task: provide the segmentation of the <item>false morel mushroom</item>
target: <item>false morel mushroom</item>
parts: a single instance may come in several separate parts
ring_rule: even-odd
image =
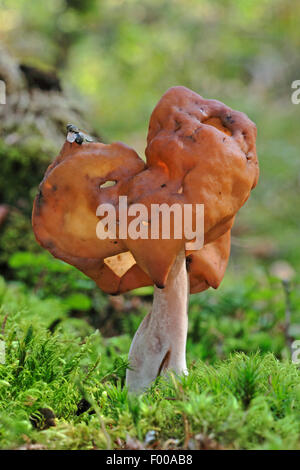
[[[153,309],[144,319],[136,333],[131,346],[126,381],[130,391],[141,392],[158,376],[171,370],[178,374],[187,373],[185,354],[188,322],[188,294],[202,291],[210,287],[217,288],[224,275],[230,252],[230,234],[236,213],[247,200],[258,179],[259,174],[255,143],[256,127],[245,114],[232,110],[217,100],[206,100],[186,87],[173,87],[164,94],[151,115],[148,132],[145,163],[134,150],[119,142],[108,145],[84,140],[83,134],[73,126],[68,126],[68,137],[59,155],[47,170],[34,203],[33,214],[33,228],[38,242],[55,256],[76,267],[94,280],[105,293],[118,294],[140,287],[154,284]],[[161,228],[155,237],[150,237],[154,224],[153,209],[162,206],[183,208],[189,205],[204,205],[203,224],[201,236],[201,246],[192,247],[184,232],[180,237],[174,235],[176,228],[175,216],[170,218],[170,236],[165,238]],[[148,237],[129,237],[128,224],[136,214],[129,210],[136,204],[145,209],[147,215],[139,219]],[[113,206],[116,211],[116,227],[112,231],[100,226],[100,230],[108,232],[106,238],[99,236],[97,230],[103,221],[103,213],[97,208]],[[127,202],[126,227],[122,214],[121,199]]]

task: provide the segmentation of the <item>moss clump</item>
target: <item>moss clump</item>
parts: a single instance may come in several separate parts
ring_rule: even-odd
[[[253,449],[300,449],[300,370],[288,360],[280,362],[271,352],[249,354],[234,352],[225,360],[217,360],[213,365],[197,359],[198,351],[196,344],[190,343],[188,350],[189,376],[178,378],[170,376],[169,380],[160,377],[144,395],[137,397],[128,396],[124,383],[126,360],[131,338],[127,335],[106,339],[82,320],[77,319],[76,328],[68,316],[68,305],[57,298],[41,299],[19,287],[8,285],[0,278],[0,320],[3,324],[1,338],[2,356],[0,366],[0,449],[19,447],[53,449],[90,449],[152,447],[154,438],[156,448],[166,447],[195,449],[210,448]],[[41,415],[41,410],[51,410],[51,426],[36,426],[32,418]],[[54,331],[51,327],[58,319],[61,323]]]
[[[26,142],[26,145],[14,146],[6,145],[3,140],[0,140],[0,159],[1,163],[0,182],[0,198],[1,202],[18,208],[28,215],[30,215],[33,200],[38,186],[46,169],[50,162],[52,156],[43,152],[38,144],[33,142]]]
[[[42,252],[42,250],[36,241],[32,230],[30,217],[18,209],[14,208],[11,208],[3,224],[0,228],[0,264],[4,270],[9,260],[16,252],[23,251],[27,251],[32,253],[32,257],[35,253]]]

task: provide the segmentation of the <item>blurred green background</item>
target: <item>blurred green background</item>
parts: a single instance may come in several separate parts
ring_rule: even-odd
[[[107,448],[111,438],[113,447],[122,448],[129,435],[141,440],[155,428],[161,442],[178,437],[178,446],[187,445],[186,428],[189,421],[191,433],[210,434],[228,448],[300,448],[299,391],[299,372],[291,363],[291,343],[300,338],[300,157],[300,105],[291,104],[292,82],[300,78],[300,3],[293,0],[78,0],[0,0],[0,79],[6,83],[6,105],[0,104],[0,345],[6,344],[6,363],[0,365],[0,448],[41,445],[45,448]],[[66,123],[72,122],[104,142],[120,140],[134,147],[143,158],[150,113],[163,93],[173,85],[183,85],[208,98],[216,98],[245,113],[256,123],[258,129],[257,148],[261,172],[258,186],[237,216],[232,237],[232,252],[226,275],[219,289],[193,295],[190,300],[187,358],[191,374],[184,382],[184,389],[174,382],[174,389],[155,385],[142,401],[129,399],[123,386],[130,342],[142,318],[151,309],[152,287],[112,298],[103,294],[92,281],[70,266],[53,258],[35,242],[30,221],[33,199],[46,168],[59,151],[65,136]],[[58,418],[57,429],[40,432],[31,415],[50,407]],[[99,408],[103,421],[98,421]]]
[[[86,278],[41,250],[34,240],[30,225],[32,201],[47,164],[55,157],[63,140],[65,124],[71,120],[80,126],[83,121],[85,129],[106,142],[121,140],[133,147],[143,156],[150,114],[159,98],[172,85],[185,85],[207,98],[216,98],[245,113],[258,125],[257,147],[261,171],[259,184],[237,217],[232,239],[232,254],[225,279],[220,289],[221,293],[241,280],[251,278],[255,280],[288,277],[297,291],[299,283],[300,248],[299,240],[300,212],[299,106],[291,103],[291,82],[300,78],[300,39],[299,26],[300,4],[291,0],[176,0],[172,1],[156,0],[55,0],[48,2],[17,0],[2,0],[0,12],[1,30],[0,75],[7,83],[8,103],[0,108],[0,157],[1,161],[0,190],[1,203],[9,210],[0,227],[0,266],[2,274],[7,280],[21,282],[42,297],[61,296],[78,315],[94,316],[94,323],[99,326],[98,318],[102,316],[100,326],[105,333],[112,334],[122,331],[119,320],[106,329],[107,317],[115,308]],[[219,294],[209,292],[213,299]],[[143,293],[151,295],[151,289]]]

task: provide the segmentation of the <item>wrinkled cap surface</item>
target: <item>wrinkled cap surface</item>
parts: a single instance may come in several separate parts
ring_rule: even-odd
[[[218,101],[204,99],[197,94],[183,87],[173,87],[164,94],[151,115],[147,140],[146,165],[134,150],[121,143],[110,144],[66,142],[60,154],[47,170],[34,204],[33,215],[33,226],[37,241],[55,256],[75,266],[94,280],[100,288],[109,293],[119,293],[154,283],[160,287],[164,287],[170,269],[178,254],[185,246],[186,238],[176,239],[163,239],[160,231],[158,239],[120,239],[118,230],[114,237],[101,240],[96,237],[96,226],[100,219],[96,214],[98,204],[109,203],[116,207],[119,225],[121,220],[118,206],[119,196],[127,196],[128,206],[139,203],[148,208],[148,217],[143,222],[151,233],[151,205],[165,203],[169,205],[177,204],[183,208],[185,204],[204,204],[204,246],[200,250],[186,251],[191,293],[199,292],[209,287],[218,287],[224,275],[230,252],[230,232],[236,213],[248,198],[258,179],[258,165],[255,146],[256,128],[245,114],[232,110]],[[105,187],[108,181],[111,185]]]

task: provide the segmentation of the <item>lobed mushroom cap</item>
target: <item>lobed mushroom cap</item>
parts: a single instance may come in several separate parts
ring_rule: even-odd
[[[176,239],[172,236],[175,226],[171,225],[171,239],[163,239],[161,232],[158,239],[122,239],[118,236],[104,240],[97,239],[96,228],[99,219],[95,214],[100,203],[112,203],[118,211],[118,196],[127,196],[129,206],[135,203],[143,203],[150,215],[152,204],[179,204],[180,208],[187,204],[204,204],[204,246],[199,250],[186,252],[192,294],[204,290],[210,286],[217,288],[223,277],[230,253],[230,232],[236,213],[248,198],[258,179],[258,165],[255,148],[256,128],[245,114],[232,110],[216,100],[206,100],[185,87],[173,87],[164,94],[151,115],[146,148],[146,165],[133,150],[121,143],[106,145],[99,143],[65,143],[60,154],[48,169],[40,186],[40,191],[35,200],[33,212],[33,226],[37,241],[55,256],[75,266],[94,280],[100,288],[109,293],[122,293],[138,287],[154,284],[163,287],[176,256],[185,246],[186,238]],[[150,234],[151,227],[151,214],[145,221]],[[111,188],[101,186],[107,181],[116,182]]]

